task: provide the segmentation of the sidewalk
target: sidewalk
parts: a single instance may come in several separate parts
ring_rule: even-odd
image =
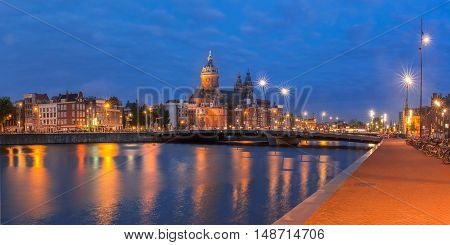
[[[406,144],[404,140],[394,139],[387,139],[382,144],[337,190],[306,220],[305,224],[344,224],[348,225],[357,224],[450,224],[450,165],[445,165],[438,159],[426,156],[421,152]]]

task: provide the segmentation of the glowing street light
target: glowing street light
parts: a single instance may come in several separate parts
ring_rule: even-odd
[[[266,90],[267,85],[268,87],[268,82],[266,78],[264,77],[263,77],[258,80],[258,85],[263,91],[265,101],[266,99],[267,101]]]
[[[405,111],[407,111],[409,106],[408,103],[409,93],[409,89],[413,84],[415,79],[415,75],[412,69],[408,68],[405,69],[404,68],[400,76],[403,84],[406,89],[405,109]]]
[[[435,99],[434,102],[434,104],[436,107],[440,107],[441,105],[441,101],[437,99]]]
[[[288,97],[290,93],[290,92],[289,88],[283,87],[281,87],[280,90],[280,94],[286,97]]]
[[[423,34],[422,38],[422,42],[423,46],[427,46],[431,43],[431,39],[430,35],[426,34]]]
[[[374,110],[370,110],[369,113],[369,115],[371,119],[371,124],[373,128],[373,124],[375,115],[375,111]]]
[[[322,123],[324,120],[325,115],[326,117],[326,113],[324,110],[321,115],[322,115]]]
[[[445,115],[447,111],[447,110],[448,109],[444,108],[441,114],[442,116],[442,131],[444,135],[445,133]]]
[[[267,80],[266,80],[263,78],[258,81],[258,86],[262,87],[260,88],[265,88],[268,84]]]
[[[149,106],[148,110],[149,112],[150,129],[153,130],[152,120],[153,108],[152,106]]]
[[[287,96],[288,98],[290,94],[290,92],[289,88],[285,87],[281,87],[280,90],[280,94],[285,97],[285,100],[287,108],[288,113],[290,112],[289,105],[289,101],[286,100]]]

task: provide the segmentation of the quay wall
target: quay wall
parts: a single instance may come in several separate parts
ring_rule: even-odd
[[[66,144],[89,143],[125,143],[148,142],[157,142],[161,141],[161,138],[143,133],[136,134],[138,133],[132,132],[134,133],[74,133],[52,134],[6,134],[0,135],[0,145],[20,145],[43,144]]]

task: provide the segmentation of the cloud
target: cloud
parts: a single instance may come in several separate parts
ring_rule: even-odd
[[[154,20],[159,22],[168,23],[172,23],[176,20],[175,16],[174,16],[164,9],[155,9],[151,11],[150,12],[149,14],[153,21]]]
[[[201,20],[214,20],[221,19],[225,17],[225,14],[219,10],[209,7],[201,7],[199,8],[195,8],[194,12],[193,10],[193,15],[190,16],[194,18],[194,19]]]
[[[252,25],[248,24],[245,24],[240,27],[240,31],[245,34],[253,34],[258,32],[258,29]]]
[[[3,43],[7,46],[11,46],[15,44],[16,43],[16,39],[14,35],[12,34],[7,34],[5,35],[4,35],[2,39]]]

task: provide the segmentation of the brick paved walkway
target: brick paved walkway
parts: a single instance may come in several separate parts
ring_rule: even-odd
[[[438,159],[426,156],[419,151],[406,144],[404,140],[394,139],[388,139],[353,173],[354,177],[350,177],[307,219],[305,224],[450,224],[450,165],[445,165]]]

